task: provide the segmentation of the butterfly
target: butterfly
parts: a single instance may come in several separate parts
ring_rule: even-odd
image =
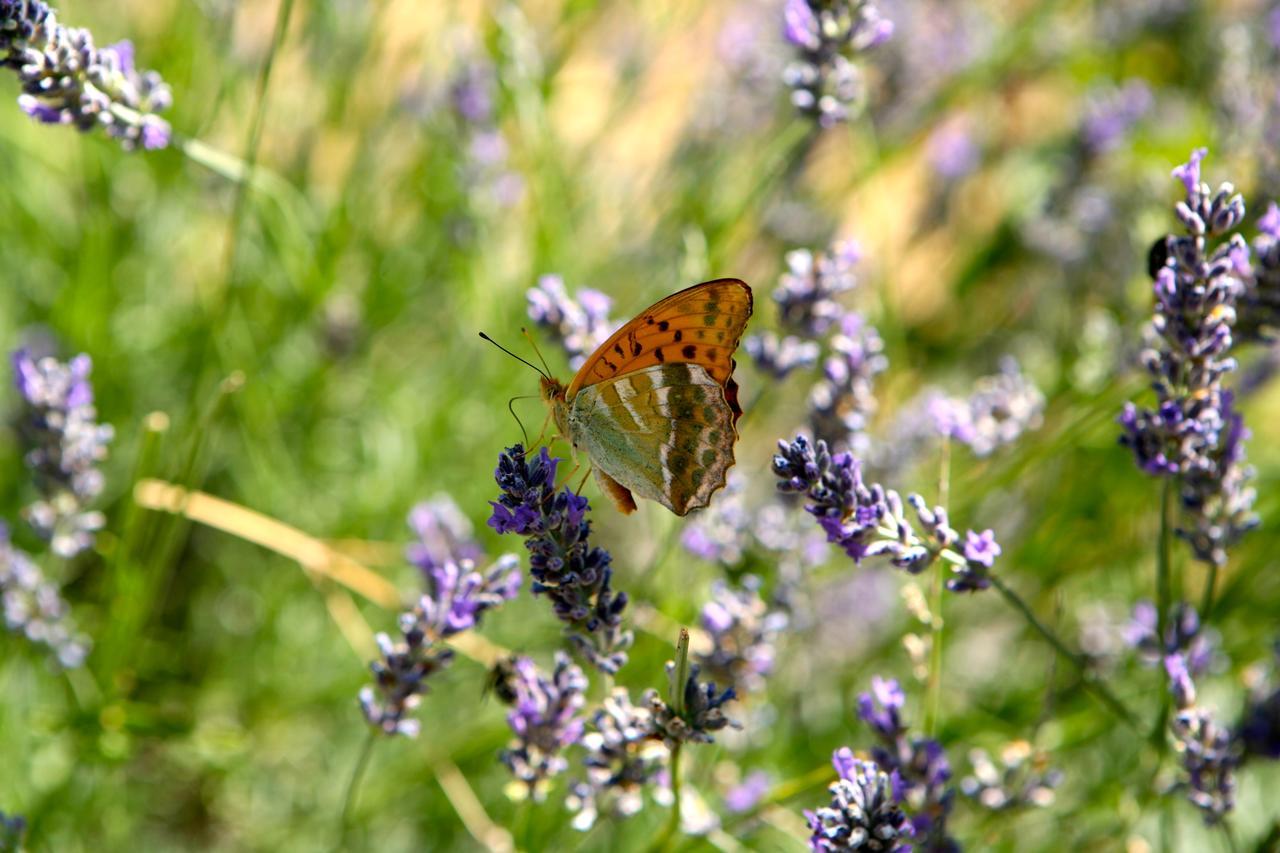
[[[733,356],[753,309],[751,287],[738,279],[719,279],[698,284],[664,298],[621,327],[587,358],[568,386],[546,375],[541,382],[541,393],[562,436],[588,457],[601,489],[625,515],[636,509],[635,496],[657,501],[679,516],[707,505],[713,493],[724,486],[728,469],[733,465],[737,422],[741,415]]]

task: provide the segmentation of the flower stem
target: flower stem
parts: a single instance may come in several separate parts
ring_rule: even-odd
[[[928,699],[925,717],[925,730],[929,738],[933,736],[940,710],[944,621],[942,616],[944,581],[948,569],[946,561],[938,561],[935,568],[930,608],[931,654],[927,689]],[[951,448],[949,437],[944,436],[942,441],[939,476],[938,499],[940,506],[946,507],[949,500],[949,492]]]
[[[1091,671],[1087,659],[1081,654],[1073,651],[1049,628],[1042,623],[1027,604],[997,575],[993,574],[990,579],[992,584],[1013,607],[1021,613],[1026,621],[1052,646],[1054,650],[1076,668],[1086,689],[1090,691],[1120,719],[1127,725],[1135,729],[1138,727],[1135,716],[1098,676]]]
[[[377,735],[376,730],[370,729],[360,753],[347,786],[340,818],[340,847],[346,847],[350,813],[354,805],[360,784],[368,764]]]
[[[1208,622],[1214,602],[1216,584],[1219,566],[1215,563],[1209,563],[1200,609],[1200,618],[1202,626]]]
[[[1159,535],[1157,546],[1156,586],[1157,606],[1157,642],[1162,645],[1165,637],[1170,605],[1170,525],[1169,521],[1171,497],[1173,484],[1172,478],[1166,478],[1162,484]]]
[[[670,759],[670,778],[672,797],[671,813],[666,827],[650,849],[654,851],[666,850],[679,833],[681,817],[681,790],[680,761],[683,742],[677,740],[671,748]],[[684,703],[685,687],[688,681],[690,633],[687,628],[681,627],[676,650],[676,657],[670,684],[669,705],[677,716],[683,716],[685,710]]]

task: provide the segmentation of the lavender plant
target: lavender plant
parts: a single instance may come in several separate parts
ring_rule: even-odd
[[[923,533],[918,533],[907,516],[899,493],[862,481],[861,464],[849,453],[832,454],[820,439],[815,447],[803,436],[798,436],[793,442],[779,441],[779,451],[773,458],[772,469],[780,491],[805,495],[809,500],[805,507],[826,533],[829,541],[839,546],[857,564],[865,559],[883,556],[896,567],[918,575],[940,558],[950,564],[952,573],[946,587],[954,592],[970,592],[987,588],[990,584],[989,573],[1001,551],[992,531],[969,531],[962,546],[959,533],[949,526],[945,507],[930,508],[921,496],[913,493],[906,498]]]
[[[97,424],[89,375],[92,367],[89,356],[82,354],[65,364],[51,357],[35,358],[26,350],[17,350],[12,357],[16,383],[25,404],[21,427],[30,449],[25,457],[42,497],[24,510],[25,518],[40,536],[48,541],[53,552],[60,557],[71,557],[89,548],[105,520],[101,513],[86,508],[102,491],[104,480],[97,466],[105,457],[114,432],[110,425]]]
[[[0,0],[0,63],[16,72],[24,93],[17,99],[21,110],[44,124],[71,124],[84,133],[99,127],[126,148],[164,149],[172,139],[170,125],[158,115],[172,104],[171,92],[158,73],[135,68],[133,45],[127,41],[100,48],[94,46],[92,35],[86,29],[69,27],[59,23],[53,10],[41,0]]]
[[[89,639],[77,631],[70,613],[70,608],[61,595],[58,587],[47,579],[30,556],[12,544],[7,526],[0,522],[0,600],[3,606],[5,627],[10,631],[21,635],[34,644],[47,648],[63,668],[72,669],[82,666],[90,647]]]
[[[971,750],[969,756],[972,773],[960,781],[960,790],[988,810],[999,811],[1023,807],[1047,807],[1054,802],[1056,789],[1063,779],[1062,772],[1049,766],[1047,756],[1037,751],[1026,740],[1018,740],[1006,745],[999,753],[999,765],[985,750],[977,749]]]
[[[1223,821],[1234,806],[1239,749],[1229,729],[1219,724],[1211,711],[1198,705],[1196,690],[1183,656],[1175,654],[1166,657],[1164,662],[1176,710],[1170,726],[1176,749],[1181,756],[1184,776],[1178,784],[1186,793],[1187,797],[1201,812],[1206,823],[1213,824]]]
[[[1119,420],[1124,430],[1120,441],[1132,451],[1139,468],[1151,475],[1177,479],[1183,512],[1178,534],[1187,540],[1196,558],[1218,567],[1227,561],[1227,549],[1258,522],[1251,510],[1255,492],[1245,485],[1250,474],[1244,463],[1244,427],[1224,378],[1237,366],[1230,354],[1237,304],[1244,290],[1242,278],[1248,262],[1248,247],[1235,229],[1244,220],[1244,199],[1226,182],[1214,193],[1201,179],[1200,164],[1207,152],[1202,147],[1172,174],[1182,182],[1187,196],[1175,208],[1186,234],[1167,237],[1154,272],[1155,313],[1150,326],[1151,345],[1141,355],[1159,402],[1154,410],[1127,403]]]
[[[804,813],[811,831],[810,846],[815,853],[840,853],[857,850],[892,851],[909,849],[914,830],[900,805],[898,792],[900,781],[896,774],[886,772],[874,762],[859,759],[846,747],[835,751],[832,761],[839,778],[829,786],[830,805]]]
[[[450,496],[443,493],[413,507],[409,515],[408,523],[417,538],[405,548],[405,559],[429,577],[431,572],[448,564],[460,564],[466,561],[476,562],[484,558],[483,550],[474,538],[471,523]]]
[[[892,22],[882,17],[876,4],[870,0],[787,0],[783,10],[786,40],[796,49],[796,59],[784,70],[783,81],[791,90],[791,102],[801,113],[814,119],[820,127],[827,128],[846,121],[860,108],[864,95],[862,76],[855,62],[858,55],[888,40],[894,31]]]
[[[930,738],[909,735],[901,716],[905,698],[898,681],[872,676],[872,692],[860,694],[858,701],[858,714],[879,741],[870,753],[877,766],[895,779],[895,794],[910,816],[914,844],[925,850],[942,851],[955,849],[955,842],[948,837],[946,824],[954,803],[954,788],[950,785],[951,769],[941,744]]]
[[[1253,256],[1250,274],[1244,277],[1245,290],[1238,307],[1238,331],[1244,340],[1259,340],[1270,343],[1275,341],[1280,334],[1280,206],[1272,201],[1258,223],[1259,234],[1252,243]]]
[[[695,654],[696,663],[714,682],[729,685],[745,693],[761,690],[774,665],[778,638],[788,625],[789,617],[783,610],[771,610],[759,594],[760,579],[750,575],[743,578],[740,587],[735,588],[722,581],[714,582],[711,599],[702,610],[701,623],[711,640],[711,648],[708,652]]]
[[[1014,443],[1023,433],[1039,428],[1046,400],[1033,382],[1023,374],[1015,360],[1007,358],[1002,361],[1000,373],[978,379],[971,394],[966,398],[949,397],[935,393],[926,394],[925,410],[933,432],[967,446],[978,457],[988,456],[1000,448]]]
[[[501,491],[500,500],[492,502],[493,512],[488,523],[499,534],[514,533],[523,537],[530,553],[531,592],[550,598],[557,617],[566,624],[567,635],[574,648],[596,668],[608,674],[616,673],[627,660],[626,650],[632,643],[632,634],[622,628],[622,614],[628,602],[626,594],[612,591],[611,554],[590,542],[591,526],[586,516],[590,503],[567,487],[557,492],[555,486],[556,461],[544,447],[531,459],[519,443],[501,453],[494,477]]]
[[[654,782],[665,766],[669,751],[661,742],[653,739],[653,722],[650,710],[644,705],[634,705],[626,688],[616,688],[591,716],[580,742],[587,749],[584,759],[585,779],[572,783],[565,805],[576,814],[571,825],[580,832],[590,829],[601,815],[626,817],[637,813],[644,805],[644,790]]]
[[[536,286],[527,292],[529,318],[538,326],[548,331],[564,351],[569,360],[570,367],[576,370],[595,349],[612,333],[614,325],[609,319],[610,299],[601,292],[588,288],[579,288],[576,299],[568,295],[562,278],[557,275],[545,275],[540,277]]]
[[[22,849],[22,842],[26,829],[26,821],[21,815],[7,815],[0,810],[0,850],[4,853],[19,853]]]
[[[428,572],[429,589],[414,606],[399,617],[400,640],[394,641],[384,632],[375,637],[382,656],[370,664],[375,684],[360,689],[359,702],[366,721],[376,730],[388,735],[418,736],[420,724],[409,716],[427,690],[429,678],[452,663],[453,653],[444,643],[449,637],[478,625],[484,613],[515,597],[522,582],[514,555],[504,555],[482,576],[470,561],[437,565]]]
[[[489,61],[472,59],[459,64],[449,86],[449,103],[465,138],[466,158],[463,165],[463,180],[472,190],[472,198],[498,208],[507,208],[517,203],[524,194],[524,181],[521,175],[510,168],[509,144],[498,124],[496,103],[497,85],[495,70]]]
[[[550,676],[544,675],[529,658],[517,658],[513,664],[513,676],[508,682],[513,708],[506,718],[516,738],[499,756],[515,778],[514,793],[520,798],[544,799],[550,779],[565,770],[569,764],[562,753],[568,747],[582,739],[585,721],[578,715],[585,702],[584,693],[589,683],[582,671],[563,652],[556,652],[554,669]]]

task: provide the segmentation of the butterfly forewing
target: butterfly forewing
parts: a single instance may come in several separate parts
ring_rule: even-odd
[[[585,387],[570,403],[569,426],[574,443],[584,449],[597,467],[623,487],[639,496],[660,502],[679,516],[707,504],[713,492],[723,486],[728,469],[734,464],[733,444],[738,410],[729,404],[721,383],[700,364],[657,364]]]
[[[618,330],[587,359],[567,388],[567,397],[570,401],[583,388],[654,365],[688,363],[700,364],[719,385],[729,383],[733,368],[732,355],[753,309],[750,287],[738,279],[719,279],[696,285],[676,293],[655,304]]]

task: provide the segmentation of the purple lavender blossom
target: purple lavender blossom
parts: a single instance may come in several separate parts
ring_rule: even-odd
[[[27,826],[25,818],[17,814],[8,815],[0,810],[0,851],[22,851],[22,841]]]
[[[99,126],[129,150],[141,146],[149,150],[168,146],[171,135],[170,126],[157,115],[172,104],[170,89],[155,71],[140,72],[135,68],[133,46],[127,41],[97,49],[88,30],[63,26],[46,4],[37,0],[0,0],[0,63],[17,72],[23,91],[18,100],[20,108],[35,120],[48,124],[70,124],[85,132]]]
[[[877,331],[856,313],[847,313],[839,320],[839,331],[829,342],[830,354],[823,362],[823,377],[811,391],[809,401],[810,410],[809,419],[816,438],[824,440],[833,448],[866,452],[868,422],[878,406],[873,392],[875,377],[888,368],[888,362],[883,354],[884,344]]]
[[[748,575],[742,579],[740,589],[721,581],[714,582],[712,589],[712,599],[702,608],[701,625],[711,637],[711,651],[694,655],[696,661],[713,681],[731,685],[743,692],[753,692],[762,689],[766,677],[771,673],[776,655],[776,643],[789,621],[786,612],[770,609],[759,595],[759,578]]]
[[[1053,803],[1057,786],[1062,782],[1063,774],[1059,771],[1049,767],[1047,757],[1033,749],[1027,741],[1019,740],[1009,744],[1000,752],[999,765],[982,749],[972,749],[969,755],[972,773],[960,781],[961,791],[988,810],[999,811],[1027,806],[1046,807]]]
[[[980,163],[981,152],[975,141],[971,123],[963,116],[949,119],[939,124],[930,135],[926,145],[926,155],[930,166],[936,175],[945,180],[955,181],[973,172]]]
[[[565,623],[570,642],[593,666],[608,674],[616,673],[627,659],[626,650],[632,642],[632,634],[622,629],[622,615],[627,603],[626,593],[615,593],[611,587],[612,574],[610,553],[590,543],[591,524],[587,519],[589,502],[566,487],[557,494],[554,484],[557,463],[543,446],[537,456],[530,458],[519,443],[500,454],[495,479],[502,493],[493,506],[489,525],[500,534],[512,532],[524,537],[530,556],[531,591],[536,595],[548,595],[558,618]]]
[[[1085,109],[1081,132],[1085,146],[1093,155],[1102,154],[1117,148],[1131,128],[1149,111],[1154,101],[1149,85],[1139,79],[1127,81],[1121,88],[1102,90],[1091,94]]]
[[[1184,662],[1192,677],[1198,677],[1214,669],[1220,657],[1220,636],[1211,629],[1202,628],[1196,608],[1184,602],[1173,606],[1162,644],[1157,637],[1157,614],[1155,605],[1150,600],[1140,600],[1135,604],[1130,621],[1123,630],[1123,640],[1136,651],[1139,659],[1144,665],[1153,667],[1165,662],[1170,655],[1178,655]]]
[[[1237,330],[1243,339],[1272,343],[1280,339],[1280,207],[1272,201],[1258,223],[1259,234],[1252,243],[1253,260],[1248,275],[1244,276],[1245,291],[1240,300]]]
[[[848,120],[859,107],[863,96],[861,75],[854,61],[857,55],[884,42],[893,34],[893,23],[882,17],[875,3],[868,0],[786,0],[783,10],[785,39],[795,47],[797,56],[784,72],[783,80],[792,91],[791,102],[803,114],[813,117],[821,127],[827,128]]]
[[[518,563],[513,555],[505,555],[484,575],[474,570],[473,563],[445,563],[428,571],[429,592],[421,597],[413,609],[399,616],[400,640],[394,641],[384,632],[375,636],[382,657],[370,664],[375,684],[360,689],[359,702],[367,722],[385,734],[417,737],[420,724],[407,716],[417,705],[430,677],[451,663],[453,652],[443,646],[444,639],[477,626],[484,612],[515,597],[520,585]]]
[[[90,647],[89,639],[78,633],[70,615],[70,609],[53,583],[49,582],[29,555],[11,543],[7,526],[0,522],[0,603],[3,607],[4,624],[9,631],[23,636],[35,645],[44,647],[53,654],[59,665],[67,670],[82,666]]]
[[[513,676],[508,685],[513,693],[513,709],[506,718],[516,738],[500,755],[501,760],[524,787],[527,794],[537,800],[543,800],[550,779],[568,767],[562,751],[580,740],[584,730],[584,720],[578,715],[585,702],[584,694],[588,684],[585,674],[563,652],[556,652],[554,672],[547,678],[529,658],[517,658],[513,665]]]
[[[1253,492],[1244,485],[1250,473],[1243,465],[1243,423],[1232,407],[1232,393],[1223,387],[1223,377],[1237,366],[1230,354],[1237,303],[1244,291],[1242,277],[1248,269],[1248,247],[1239,233],[1232,233],[1245,217],[1244,200],[1227,182],[1215,193],[1199,178],[1206,149],[1199,149],[1172,173],[1186,188],[1186,199],[1178,203],[1175,211],[1187,234],[1167,237],[1163,264],[1155,271],[1155,312],[1151,325],[1152,346],[1142,352],[1142,362],[1152,378],[1158,401],[1155,409],[1141,409],[1129,402],[1118,420],[1124,429],[1120,442],[1131,449],[1141,470],[1154,475],[1179,477],[1183,519],[1177,533],[1189,542],[1196,558],[1219,566],[1227,560],[1227,548],[1258,523],[1252,512]]]
[[[611,305],[609,297],[598,291],[588,288],[579,288],[576,299],[568,295],[562,278],[557,275],[542,275],[536,286],[527,292],[528,315],[533,322],[550,333],[568,356],[570,367],[576,370],[585,360],[613,331],[613,325],[608,316]]]
[[[425,574],[447,563],[460,563],[464,561],[477,561],[483,558],[483,551],[473,537],[471,524],[451,497],[446,494],[440,494],[413,507],[407,519],[417,539],[405,548],[405,558]]]
[[[814,339],[820,337],[837,324],[846,311],[835,298],[857,286],[856,267],[863,255],[857,241],[845,240],[833,244],[827,251],[815,254],[805,248],[788,252],[785,258],[787,268],[772,296],[778,306],[783,327],[796,333],[803,339]]]
[[[803,339],[795,335],[788,335],[781,338],[771,331],[750,336],[744,340],[743,345],[759,369],[777,379],[783,379],[794,370],[807,368],[816,364],[820,353],[820,347],[816,342]]]
[[[497,78],[492,64],[486,60],[468,59],[459,64],[448,87],[448,102],[462,128],[464,139],[463,149],[468,155],[462,169],[462,178],[473,189],[472,197],[500,208],[511,207],[522,198],[524,190],[524,179],[509,167],[509,146],[498,124],[497,109]]]
[[[731,788],[725,795],[724,800],[726,809],[732,813],[743,813],[755,807],[762,799],[768,791],[770,786],[770,775],[763,771],[757,770],[750,773],[739,783]]]
[[[1234,807],[1235,772],[1240,760],[1240,746],[1230,732],[1218,723],[1210,711],[1197,705],[1196,689],[1182,655],[1174,654],[1166,657],[1164,661],[1177,711],[1169,724],[1175,748],[1181,756],[1184,778],[1180,783],[1190,801],[1199,808],[1206,824],[1212,825],[1221,822]]]
[[[586,750],[584,761],[586,779],[571,784],[565,805],[576,814],[571,825],[580,832],[591,828],[601,814],[627,818],[643,808],[643,793],[663,770],[668,751],[661,741],[655,739],[652,715],[647,707],[633,705],[626,688],[616,688],[594,713],[580,742]]]
[[[1263,691],[1250,698],[1237,729],[1239,741],[1243,751],[1243,758],[1258,758],[1272,760],[1280,760],[1280,686],[1268,693]]]
[[[901,716],[906,697],[897,681],[873,676],[871,694],[860,694],[858,701],[858,714],[868,724],[878,741],[870,753],[877,765],[897,780],[898,801],[906,808],[919,846],[927,850],[947,850],[953,846],[946,832],[946,822],[953,804],[954,791],[950,785],[951,769],[942,746],[933,739],[911,736]]]
[[[60,557],[71,557],[91,547],[104,519],[102,513],[85,509],[101,492],[105,481],[97,465],[107,456],[107,446],[113,437],[112,426],[97,424],[89,376],[92,361],[83,354],[64,364],[51,357],[36,359],[25,348],[14,352],[13,363],[17,387],[24,401],[23,433],[30,449],[25,458],[42,497],[24,510],[24,516],[40,536],[50,542],[52,551]]]
[[[945,507],[929,507],[921,496],[912,493],[907,499],[920,529],[919,534],[907,516],[899,493],[863,481],[860,463],[850,453],[831,454],[825,442],[819,440],[815,449],[803,435],[792,442],[780,441],[772,465],[779,491],[805,494],[809,500],[804,509],[815,516],[831,542],[837,544],[856,564],[867,558],[883,556],[894,566],[918,575],[940,558],[950,563],[954,574],[946,586],[957,593],[987,588],[991,563],[999,548],[991,536],[974,534],[983,545],[975,560],[955,551],[961,537],[949,524]]]
[[[857,759],[848,748],[842,748],[833,753],[833,763],[840,778],[829,787],[831,801],[828,806],[804,813],[811,831],[810,846],[815,853],[839,853],[843,851],[866,850],[892,851],[910,849],[909,839],[914,835],[912,826],[899,804],[898,788],[900,780],[886,772],[874,762]]]

